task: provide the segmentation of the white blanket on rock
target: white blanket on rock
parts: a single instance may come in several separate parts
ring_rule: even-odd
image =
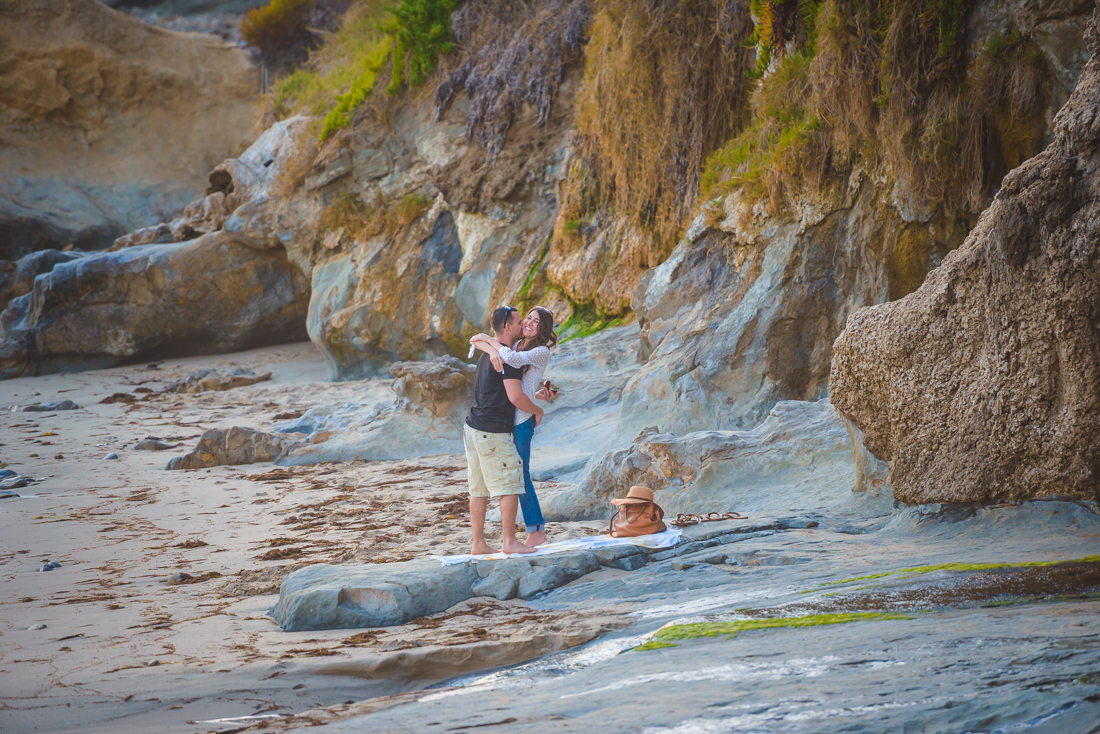
[[[550,543],[538,547],[534,552],[525,554],[506,554],[502,552],[478,555],[430,556],[445,565],[450,565],[487,560],[500,560],[508,558],[528,558],[581,550],[596,550],[618,546],[634,545],[652,549],[661,549],[674,546],[680,541],[681,531],[672,529],[667,529],[660,533],[642,536],[617,538],[605,535],[584,537]]]

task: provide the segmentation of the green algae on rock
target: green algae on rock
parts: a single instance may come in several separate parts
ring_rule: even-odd
[[[1067,563],[1091,563],[1100,562],[1100,555],[1091,555],[1082,558],[1051,561],[1012,562],[1004,563],[976,563],[954,562],[940,564],[919,566],[892,571],[850,578],[842,580],[822,583],[818,586],[826,586],[844,584],[855,581],[875,579],[898,574],[916,575],[929,573],[937,571],[976,571],[1009,568],[1022,568],[1051,566]],[[803,593],[811,593],[811,590]]]
[[[632,649],[637,652],[675,646],[674,641],[680,641],[708,637],[727,636],[728,640],[736,636],[737,632],[761,629],[804,627],[850,623],[860,621],[905,620],[912,618],[904,615],[881,613],[833,613],[811,615],[796,617],[785,617],[765,619],[749,619],[718,622],[704,622],[670,626],[660,629],[648,642]]]

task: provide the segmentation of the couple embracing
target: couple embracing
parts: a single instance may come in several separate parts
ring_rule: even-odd
[[[474,388],[474,402],[464,424],[464,441],[468,467],[471,521],[473,536],[471,554],[478,555],[497,552],[484,541],[484,523],[489,498],[500,498],[502,525],[502,550],[506,553],[528,553],[547,540],[544,520],[530,475],[530,449],[535,428],[541,421],[544,410],[533,402],[535,398],[551,401],[557,392],[540,384],[551,357],[550,349],[556,344],[552,311],[541,307],[534,308],[523,318],[514,307],[503,306],[493,311],[490,323],[497,338],[479,334],[470,339],[471,345],[482,352],[478,362]],[[515,538],[515,519],[520,506],[528,534],[525,544]]]

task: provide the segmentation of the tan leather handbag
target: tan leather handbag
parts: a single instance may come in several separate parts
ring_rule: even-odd
[[[630,489],[627,498],[611,500],[612,504],[619,506],[618,514],[610,520],[609,533],[612,537],[633,537],[663,532],[667,528],[663,521],[664,511],[654,500],[652,490],[644,486],[636,485]]]

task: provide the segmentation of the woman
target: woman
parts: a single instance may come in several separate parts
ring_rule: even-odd
[[[489,354],[495,368],[502,371],[504,363],[523,370],[521,385],[523,392],[530,398],[551,401],[557,396],[557,391],[540,386],[551,356],[550,350],[557,343],[552,312],[542,307],[534,307],[523,321],[523,336],[512,350],[486,334],[478,334],[470,340],[473,346]],[[532,414],[517,409],[514,432],[515,445],[522,459],[525,493],[519,496],[520,503],[528,536],[524,543],[532,548],[546,542],[545,523],[530,475],[530,451],[534,430],[538,421]]]

